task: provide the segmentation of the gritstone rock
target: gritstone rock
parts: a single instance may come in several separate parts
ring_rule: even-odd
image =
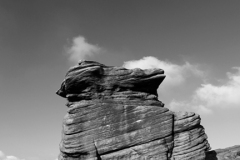
[[[134,69],[129,70],[121,67],[114,67],[108,66],[92,61],[81,61],[78,65],[70,69],[67,73],[65,79],[57,93],[68,100],[67,104],[68,110],[63,122],[62,139],[60,145],[60,151],[59,160],[154,160],[205,160],[205,151],[210,149],[204,129],[200,124],[200,116],[194,113],[182,112],[173,112],[166,108],[162,102],[158,100],[157,89],[165,77],[163,69],[150,69],[148,70]]]

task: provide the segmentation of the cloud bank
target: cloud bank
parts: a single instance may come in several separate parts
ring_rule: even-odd
[[[157,59],[157,58],[150,56],[148,57],[145,57],[141,58],[143,59],[124,62],[123,67],[130,69],[137,68],[145,69],[158,68],[163,69],[165,72],[166,77],[162,84],[161,83],[161,87],[165,88],[177,86],[185,82],[188,76],[194,75],[198,77],[200,77],[204,76],[202,71],[198,69],[196,65],[193,65],[187,62],[185,64],[181,65],[174,64],[170,62]]]
[[[72,42],[72,46],[66,50],[69,56],[69,61],[75,63],[76,63],[80,60],[82,60],[93,56],[101,52],[102,49],[96,45],[93,45],[87,42],[85,38],[83,36],[80,36],[73,38]]]
[[[228,80],[225,84],[218,86],[211,84],[202,84],[202,86],[196,90],[195,94],[195,98],[206,103],[206,105],[210,107],[214,107],[218,106],[223,107],[234,106],[232,107],[240,106],[240,67],[236,67],[232,68],[237,70],[237,72],[236,73],[232,73],[228,72],[227,75]]]
[[[240,107],[240,67],[234,67],[237,71],[236,73],[232,73],[228,72],[227,75],[227,82],[221,85],[216,85],[208,83],[200,85],[202,86],[201,87],[197,88],[194,93],[190,101],[180,101],[172,100],[169,105],[171,109],[178,110],[190,110],[188,109],[194,110],[200,113],[208,113],[206,114],[212,113],[213,110],[217,108],[224,108],[235,107]]]

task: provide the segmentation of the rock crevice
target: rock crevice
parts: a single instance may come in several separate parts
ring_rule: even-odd
[[[200,118],[197,114],[189,112],[173,112],[166,108],[162,102],[158,100],[157,89],[165,78],[164,71],[160,69],[152,69],[148,70],[134,69],[130,70],[120,67],[114,67],[108,66],[92,61],[81,61],[78,66],[72,68],[68,71],[64,80],[60,88],[57,92],[58,95],[67,99],[68,101],[67,105],[68,109],[65,117],[63,123],[62,139],[60,145],[60,149],[59,160],[145,160],[149,159],[164,160],[201,160],[205,159],[205,151],[210,149],[204,129],[200,124]]]

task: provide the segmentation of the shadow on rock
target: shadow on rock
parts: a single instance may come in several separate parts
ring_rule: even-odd
[[[206,160],[218,160],[216,151],[212,150],[213,151],[207,151],[206,154]]]

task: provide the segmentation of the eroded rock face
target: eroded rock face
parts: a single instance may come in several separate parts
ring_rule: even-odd
[[[205,159],[205,151],[209,150],[210,149],[210,145],[209,145],[207,140],[207,136],[205,133],[203,126],[200,125],[200,116],[194,113],[190,112],[175,112],[174,115],[174,142],[173,153],[172,157],[176,160],[187,160],[191,159],[196,160],[201,160]]]
[[[96,62],[88,61],[81,61],[79,65],[69,70],[57,94],[68,99],[67,105],[68,109],[67,114],[64,118],[62,136],[62,140],[60,144],[60,151],[59,160],[135,160],[145,160],[149,159],[164,160],[188,160],[192,159],[197,160],[201,160],[205,159],[205,151],[210,149],[204,129],[200,124],[200,118],[197,114],[184,112],[179,112],[175,113],[165,108],[162,102],[158,100],[157,93],[157,89],[160,84],[165,78],[164,71],[160,69],[143,70],[139,69],[134,69],[130,70],[120,67],[110,67]]]

